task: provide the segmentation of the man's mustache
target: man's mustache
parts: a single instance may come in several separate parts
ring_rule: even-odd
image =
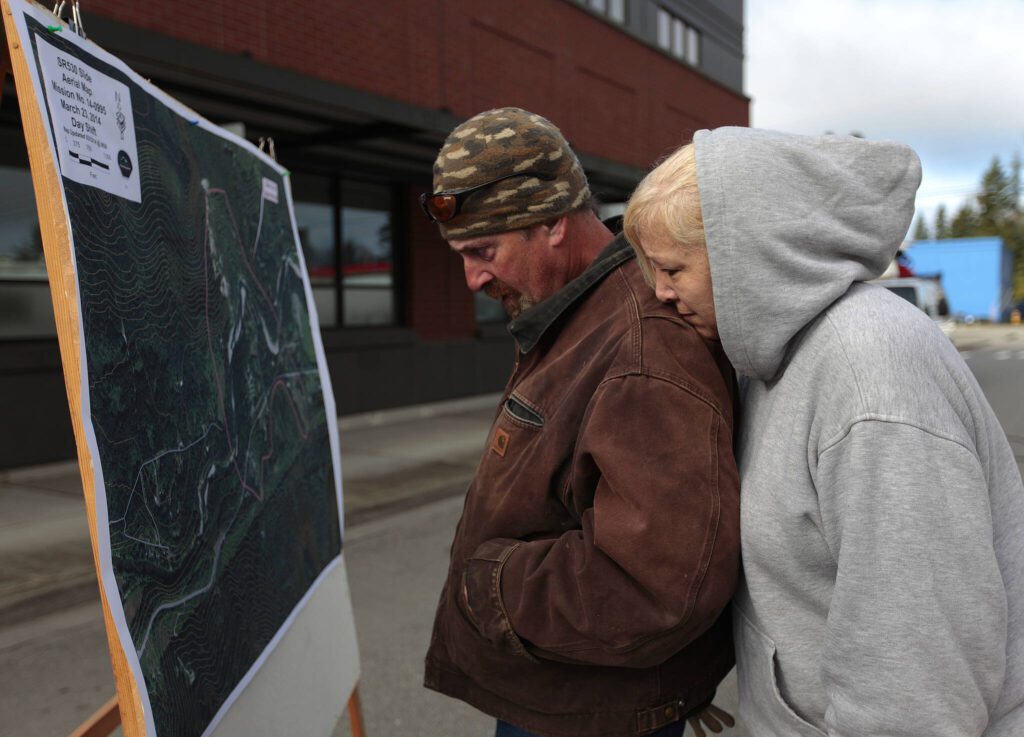
[[[508,296],[519,297],[520,293],[502,282],[496,280],[489,283],[484,287],[484,291],[487,296],[491,298],[499,301]]]
[[[484,293],[489,297],[498,301],[502,306],[509,317],[515,319],[526,309],[534,304],[533,300],[529,299],[521,292],[500,281],[495,280],[487,284],[483,289]]]

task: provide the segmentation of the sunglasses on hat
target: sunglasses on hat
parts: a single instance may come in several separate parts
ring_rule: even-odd
[[[517,177],[533,177],[545,181],[551,181],[557,177],[553,175],[527,171],[525,172],[509,174],[478,185],[433,193],[422,193],[419,199],[420,205],[427,218],[436,223],[444,223],[453,219],[460,211],[463,203],[467,197],[475,192],[505,180]]]

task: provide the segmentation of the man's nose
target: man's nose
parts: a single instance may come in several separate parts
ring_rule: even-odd
[[[464,259],[464,270],[466,282],[469,289],[474,292],[480,291],[493,279],[492,275],[479,265],[468,259]]]

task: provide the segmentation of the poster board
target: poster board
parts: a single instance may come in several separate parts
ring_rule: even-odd
[[[296,228],[288,172],[244,140],[215,126],[135,74],[123,62],[82,38],[36,3],[4,0],[0,4],[22,114],[104,614],[125,735],[330,734],[358,677],[358,655],[342,550],[343,512],[335,404]]]

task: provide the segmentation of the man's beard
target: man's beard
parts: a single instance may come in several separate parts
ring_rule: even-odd
[[[498,280],[488,283],[484,290],[486,295],[500,302],[510,319],[515,319],[525,310],[535,305],[536,301]]]

